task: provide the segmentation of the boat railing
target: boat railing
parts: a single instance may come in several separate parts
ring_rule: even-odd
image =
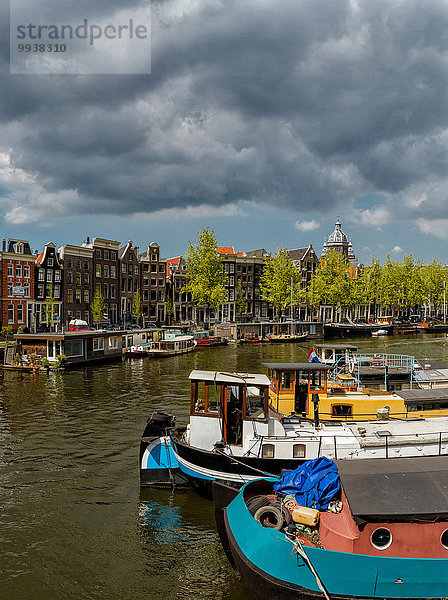
[[[383,458],[391,458],[398,455],[397,451],[414,446],[414,452],[406,453],[406,457],[429,456],[439,456],[448,455],[448,431],[394,434],[384,430],[368,435],[360,433],[357,437],[360,444],[360,450],[364,449],[368,450],[373,448],[378,452],[384,451]],[[302,433],[295,436],[259,436],[258,454],[260,453],[264,442],[286,443],[291,444],[291,442],[303,445],[313,443],[318,445],[317,457],[324,456],[335,459],[345,457],[348,451],[352,454],[353,449],[351,445],[353,441],[348,432],[341,434],[320,436]],[[375,458],[380,458],[379,454],[375,454]]]

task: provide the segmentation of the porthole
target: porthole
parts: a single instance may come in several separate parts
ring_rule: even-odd
[[[448,529],[447,529],[442,533],[441,538],[441,542],[442,546],[446,549],[448,549]]]
[[[380,550],[385,550],[391,545],[392,541],[392,534],[388,529],[384,528],[378,528],[372,533],[371,538],[371,542],[374,547]]]

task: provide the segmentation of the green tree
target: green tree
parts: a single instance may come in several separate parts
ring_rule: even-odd
[[[291,285],[293,288],[293,303],[299,301],[301,297],[300,283],[301,277],[293,262],[289,257],[288,252],[285,248],[278,248],[274,256],[267,256],[260,282],[261,295],[262,299],[271,303],[275,308],[277,313],[284,310],[291,302]]]
[[[98,324],[102,318],[104,313],[104,307],[105,305],[103,295],[102,296],[100,285],[97,285],[94,297],[90,305],[90,309],[92,314],[92,318],[94,323]]]
[[[441,263],[434,258],[430,265],[426,265],[421,268],[422,278],[423,278],[425,291],[428,302],[435,311],[436,315],[446,299],[447,285],[447,280],[448,274],[445,267],[442,266]],[[445,311],[445,307],[443,307],[443,311]]]
[[[50,282],[48,289],[47,295],[44,303],[42,307],[43,309],[43,317],[47,325],[51,328],[54,324],[57,315],[56,310],[57,301],[54,295],[53,286]]]
[[[174,313],[174,306],[171,297],[168,297],[166,305],[166,314],[168,317],[168,324],[171,325],[171,320]]]
[[[330,305],[335,307],[340,306],[352,307],[357,302],[358,298],[352,276],[347,262],[345,258],[335,251],[331,250],[325,255],[325,259],[321,261],[319,267],[313,275],[307,293],[307,302],[313,309],[320,304]]]
[[[245,294],[243,290],[241,280],[239,279],[237,283],[236,298],[236,310],[237,314],[241,317],[247,310],[247,302]]]
[[[135,292],[133,297],[132,314],[136,320],[137,324],[139,324],[142,313],[142,300],[141,296],[140,291],[138,288],[136,292]]]
[[[214,230],[207,227],[198,232],[198,240],[197,244],[190,244],[186,254],[186,265],[188,281],[183,290],[191,293],[193,301],[197,304],[203,306],[216,310],[219,306],[226,298],[226,274],[224,273],[217,249],[217,241],[215,235]]]

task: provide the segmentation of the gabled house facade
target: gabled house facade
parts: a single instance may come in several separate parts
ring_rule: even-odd
[[[92,324],[90,309],[90,305],[93,298],[92,285],[93,287],[93,249],[87,247],[67,244],[58,248],[59,259],[62,265],[64,274],[62,283],[63,305],[62,321],[65,327],[73,319],[81,319],[86,321],[87,323]]]
[[[16,239],[3,240],[2,250],[0,258],[1,278],[1,323],[2,327],[10,325],[15,331],[21,326],[30,327],[33,317],[34,280],[35,274],[34,267],[35,257],[32,252],[29,241]]]
[[[45,245],[44,251],[37,255],[35,262],[34,308],[33,315],[33,321],[30,328],[35,332],[44,326],[51,330],[54,328],[59,329],[62,324],[63,314],[62,308],[63,302],[63,266],[54,243],[50,242]]]
[[[141,298],[140,265],[138,258],[138,247],[133,246],[132,241],[128,241],[126,245],[119,249],[120,279],[120,313],[121,321],[124,326],[131,323],[137,322],[137,318],[133,314],[134,300],[138,294]]]

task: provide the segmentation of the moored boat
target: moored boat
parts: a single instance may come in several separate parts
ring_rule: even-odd
[[[227,339],[223,337],[219,336],[210,336],[209,330],[199,330],[191,332],[197,345],[197,348],[205,348],[210,347],[223,346],[227,345]]]
[[[306,340],[308,336],[308,333],[301,334],[296,335],[292,334],[288,334],[270,335],[268,339],[270,343],[298,343]]]
[[[252,598],[258,600],[327,599],[340,600],[397,599],[446,599],[448,588],[448,472],[445,458],[435,457],[400,460],[336,461],[341,483],[341,492],[336,492],[332,503],[322,496],[321,478],[316,485],[305,480],[304,485],[310,492],[303,505],[291,512],[284,508],[294,506],[299,496],[302,502],[305,495],[288,491],[289,496],[275,493],[275,480],[260,480],[247,483],[226,508],[222,509],[232,496],[232,489],[214,484],[214,495],[218,529],[225,550]],[[311,497],[320,507],[319,511],[308,509]]]
[[[318,402],[312,403],[316,410],[313,421],[296,414],[283,415],[269,407],[269,378],[262,374],[243,374],[193,370],[190,375],[190,418],[187,428],[176,429],[173,418],[160,435],[160,446],[146,435],[141,438],[140,467],[141,485],[151,485],[151,475],[145,471],[159,468],[181,472],[200,493],[210,496],[212,480],[222,480],[238,486],[261,475],[279,475],[284,468],[294,468],[308,460],[323,456],[348,459],[364,459],[374,457],[399,457],[448,454],[448,417],[431,419],[401,419],[323,423],[319,417]],[[171,464],[160,464],[162,447],[171,453]],[[307,363],[311,373],[314,365]],[[171,481],[168,473],[165,481]],[[380,412],[381,418],[388,416]]]

